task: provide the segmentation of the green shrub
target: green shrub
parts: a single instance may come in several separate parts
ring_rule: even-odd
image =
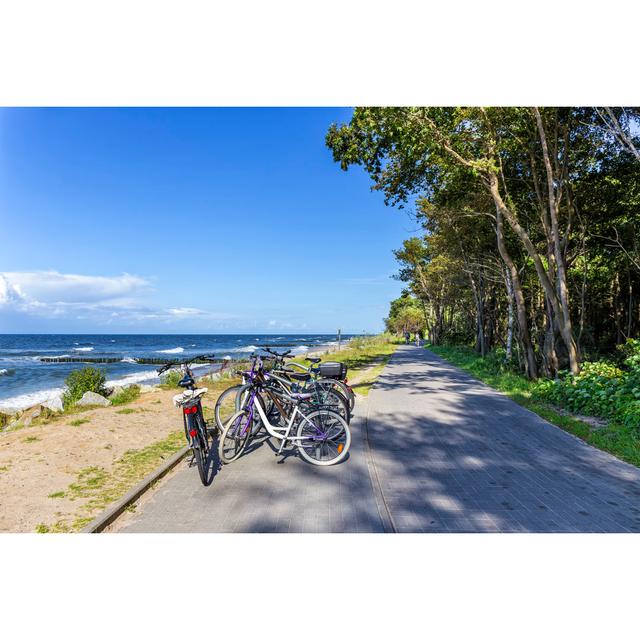
[[[535,388],[535,396],[564,407],[573,412],[602,417],[622,426],[633,429],[640,429],[640,340],[628,340],[621,350],[626,357],[623,364],[624,369],[606,361],[584,362],[578,376],[563,374],[556,380],[547,380],[539,382]]]
[[[110,398],[112,405],[121,405],[129,403],[136,399],[140,396],[140,387],[137,385],[131,385],[124,389],[119,393],[115,395]]]
[[[166,375],[162,376],[162,385],[166,388],[179,388],[178,382],[184,377],[180,370],[172,369]]]
[[[69,374],[65,380],[66,389],[63,395],[63,406],[66,409],[72,406],[81,399],[85,392],[90,391],[102,395],[106,395],[105,380],[105,371],[92,367],[85,367],[74,371]]]

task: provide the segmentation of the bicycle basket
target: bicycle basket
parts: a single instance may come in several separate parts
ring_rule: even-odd
[[[334,362],[323,362],[319,364],[319,374],[321,377],[338,379],[341,380],[346,378],[347,372],[347,367],[344,363]]]

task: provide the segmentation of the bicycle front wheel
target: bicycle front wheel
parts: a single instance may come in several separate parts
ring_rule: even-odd
[[[248,413],[244,411],[239,411],[230,418],[223,430],[218,445],[218,451],[220,459],[223,464],[227,464],[233,462],[241,456],[246,446],[251,434],[251,427]]]
[[[319,409],[303,416],[298,426],[296,443],[302,457],[312,464],[320,466],[329,466],[338,463],[345,458],[349,450],[351,442],[351,436],[348,424],[341,415],[334,411],[327,409]]]
[[[215,417],[216,423],[220,431],[222,432],[229,419],[235,414],[238,409],[237,404],[237,398],[246,385],[238,384],[227,389],[220,394],[215,406]]]

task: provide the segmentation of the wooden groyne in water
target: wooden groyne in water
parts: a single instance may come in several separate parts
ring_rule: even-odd
[[[167,358],[144,357],[125,359],[121,357],[79,356],[66,356],[62,357],[52,356],[42,356],[38,359],[44,363],[69,363],[102,364],[127,363],[145,365],[163,365],[172,362],[188,361],[188,358],[183,360]],[[286,349],[303,346],[308,347],[313,347],[318,345],[299,343],[271,343],[267,344],[254,344],[255,351],[259,351],[262,347],[271,348]],[[228,359],[220,358],[216,358],[212,360],[199,360],[193,361],[193,364],[205,364],[216,363],[220,364],[228,361]]]
[[[180,360],[161,358],[134,358],[128,359],[105,357],[84,357],[80,356],[68,357],[50,357],[44,356],[39,358],[41,362],[48,363],[75,363],[98,364],[128,363],[132,364],[151,365],[162,365],[174,362],[180,362]],[[227,360],[221,358],[209,360],[195,360],[191,364],[211,364],[227,362]],[[188,358],[183,361],[187,362]]]

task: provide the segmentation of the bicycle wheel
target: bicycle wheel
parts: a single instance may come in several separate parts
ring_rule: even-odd
[[[191,439],[191,443],[194,456],[202,484],[207,486],[207,471],[209,456],[209,447],[206,426],[200,413],[198,413],[193,420],[190,421],[189,429],[195,429],[195,434]]]
[[[251,427],[248,423],[249,417],[245,411],[239,411],[231,417],[225,426],[219,441],[218,448],[219,457],[223,464],[227,464],[236,460],[243,453],[251,434]]]
[[[210,448],[210,444],[209,440],[211,437],[207,429],[206,422],[203,415],[200,410],[196,415],[196,422],[202,437],[201,440],[206,454],[208,455]]]
[[[227,389],[221,393],[216,403],[214,412],[216,424],[221,432],[227,423],[230,417],[236,413],[238,409],[236,406],[238,396],[241,391],[246,385],[238,384]]]
[[[319,409],[303,416],[298,426],[296,443],[302,457],[312,464],[319,466],[327,466],[339,463],[348,453],[351,442],[351,435],[347,422],[337,413],[327,409]]]
[[[349,424],[351,417],[348,400],[338,391],[334,388],[323,384],[313,383],[315,384],[308,389],[313,395],[308,402],[310,409],[315,409],[326,408],[334,411],[340,414],[343,419]]]
[[[205,448],[199,445],[198,446],[194,445],[194,455],[200,478],[203,485],[207,487],[207,468],[208,456]]]
[[[355,394],[351,388],[345,383],[336,379],[323,378],[315,381],[316,384],[327,386],[342,394],[348,402],[350,414],[352,413],[355,405]]]
[[[347,399],[349,403],[349,409],[352,414],[355,404],[355,393],[345,382],[341,381],[335,381],[336,387]]]

